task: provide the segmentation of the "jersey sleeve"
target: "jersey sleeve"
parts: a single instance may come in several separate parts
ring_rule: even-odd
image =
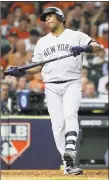
[[[85,46],[89,44],[92,40],[92,38],[86,34],[82,32],[78,32],[79,44],[81,46]]]
[[[42,54],[42,50],[40,41],[38,41],[34,49],[32,60],[32,62],[36,62],[35,63],[43,61]]]

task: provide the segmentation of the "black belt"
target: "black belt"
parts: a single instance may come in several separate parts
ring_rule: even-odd
[[[45,82],[48,83],[53,83],[58,84],[65,83],[73,80],[71,78],[71,80],[59,81]]]

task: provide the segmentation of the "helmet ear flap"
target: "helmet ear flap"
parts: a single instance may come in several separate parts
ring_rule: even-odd
[[[61,22],[64,21],[62,19],[62,15],[56,14],[57,20]]]
[[[63,16],[58,14],[56,14],[56,16],[57,20],[64,23],[65,25],[65,21],[63,21]]]

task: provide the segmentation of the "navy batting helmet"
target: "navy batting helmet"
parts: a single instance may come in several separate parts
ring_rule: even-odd
[[[48,14],[56,14],[56,16],[58,20],[58,21],[63,22],[65,22],[65,18],[64,14],[61,9],[60,9],[56,7],[47,7],[49,8],[45,9],[40,18],[40,20],[45,22],[45,19]]]

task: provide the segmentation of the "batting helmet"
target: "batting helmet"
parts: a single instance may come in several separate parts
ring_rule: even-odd
[[[61,9],[60,9],[56,7],[47,7],[49,8],[45,9],[40,18],[40,20],[45,22],[45,19],[48,14],[56,14],[56,16],[58,20],[58,21],[63,22],[65,22],[65,18],[64,14]]]

